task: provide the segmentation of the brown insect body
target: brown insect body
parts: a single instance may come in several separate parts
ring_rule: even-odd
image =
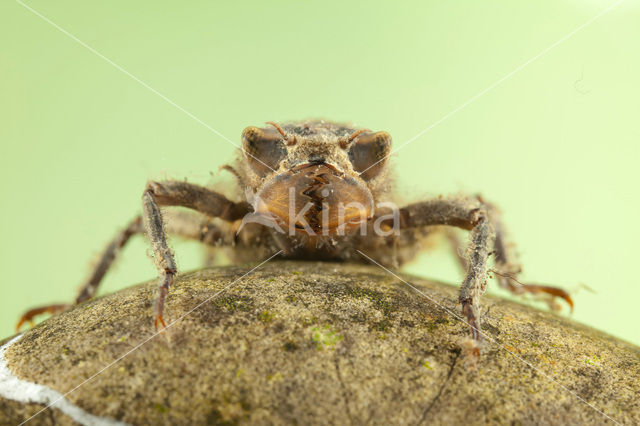
[[[368,181],[362,178],[351,160],[357,154],[361,158],[367,155],[358,151],[369,149],[372,140],[379,140],[382,146],[372,152],[367,167],[376,161],[384,162],[390,148],[390,138],[385,132],[373,133],[360,131],[350,126],[320,121],[311,121],[261,129],[250,127],[243,132],[243,154],[236,167],[241,177],[240,181],[248,183],[249,198],[256,215],[265,214],[274,218],[278,226],[270,229],[274,245],[285,252],[286,256],[294,258],[318,257],[323,259],[352,257],[353,253],[344,253],[345,244],[351,244],[352,234],[360,229],[363,223],[372,219],[375,211],[375,203],[387,188],[383,166],[377,169],[378,173],[367,173]]]
[[[516,262],[512,246],[506,244],[498,209],[478,197],[440,198],[413,203],[399,208],[392,203],[388,168],[391,140],[389,134],[323,121],[305,121],[279,125],[271,122],[266,128],[248,127],[242,134],[242,152],[234,167],[224,166],[238,179],[240,194],[247,200],[233,201],[211,189],[181,181],[153,181],[148,183],[143,194],[143,215],[135,218],[107,247],[100,261],[76,298],[76,304],[93,297],[102,279],[120,250],[133,235],[143,233],[149,238],[160,277],[159,291],[155,306],[157,328],[166,326],[163,317],[164,303],[177,271],[173,253],[167,244],[166,233],[200,241],[216,250],[224,247],[235,261],[258,261],[277,254],[294,259],[327,259],[366,263],[372,261],[388,267],[396,267],[411,259],[422,249],[425,238],[436,227],[459,228],[469,231],[469,240],[463,256],[455,233],[447,232],[466,275],[460,290],[459,301],[475,342],[480,343],[479,300],[486,286],[489,256],[493,255],[495,277],[502,287],[516,294],[528,293],[547,296],[552,307],[554,297],[562,297],[572,306],[572,299],[562,289],[536,284],[520,284],[516,277],[521,268]],[[58,304],[32,309],[22,317],[18,326],[43,312],[57,312],[72,306]],[[161,207],[183,206],[198,213],[161,211]],[[479,345],[473,345],[473,353],[479,353]]]

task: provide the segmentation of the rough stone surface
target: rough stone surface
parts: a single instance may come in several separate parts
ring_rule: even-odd
[[[162,336],[153,337],[152,311],[155,283],[147,283],[85,303],[30,330],[5,352],[10,370],[22,379],[44,384],[64,394],[118,358],[125,357],[68,395],[69,400],[94,415],[111,417],[133,424],[461,424],[599,424],[612,422],[577,397],[581,398],[623,424],[640,424],[640,348],[549,313],[490,297],[483,298],[484,329],[497,343],[487,343],[481,361],[471,369],[462,350],[468,332],[465,325],[397,279],[377,267],[326,263],[272,262],[243,277],[251,268],[244,266],[209,269],[181,276],[170,294],[166,319],[177,322]],[[414,286],[457,314],[457,287],[407,277]],[[42,408],[39,404],[26,405],[0,398],[0,424],[18,423]],[[73,424],[70,419],[56,410],[45,410],[29,424]]]

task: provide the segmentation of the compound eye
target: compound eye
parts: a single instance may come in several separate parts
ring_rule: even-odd
[[[245,158],[254,172],[262,177],[278,169],[280,163],[284,158],[286,154],[286,150],[283,137],[275,128],[259,128],[251,126],[246,128],[242,133],[243,153]]]
[[[386,132],[365,132],[359,134],[353,142],[348,151],[349,158],[355,170],[359,173],[361,178],[365,180],[369,180],[377,176],[385,167],[391,148],[391,136]]]

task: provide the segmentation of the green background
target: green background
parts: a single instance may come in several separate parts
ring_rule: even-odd
[[[368,128],[390,131],[397,147],[434,123],[440,123],[394,155],[399,191],[408,201],[451,192],[480,193],[501,206],[513,241],[517,243],[525,269],[523,279],[559,284],[573,291],[583,283],[595,291],[577,290],[574,319],[640,344],[638,328],[638,184],[640,89],[640,3],[628,0],[498,84],[492,85],[614,3],[584,0],[403,2],[143,2],[115,1],[103,2],[30,0],[30,6],[235,142],[246,125],[317,117],[354,122]],[[208,184],[234,153],[234,146],[15,1],[0,2],[0,290],[0,336],[10,335],[17,317],[26,308],[45,303],[71,301],[88,271],[88,265],[115,232],[139,211],[141,192],[147,179],[172,177]],[[143,239],[138,237],[124,251],[124,255],[101,289],[101,294],[156,276]],[[407,271],[456,283],[461,279],[446,247],[426,253]],[[174,243],[180,270],[196,269],[202,260],[197,243]],[[505,295],[492,281],[489,291]],[[474,102],[447,116],[470,99]]]

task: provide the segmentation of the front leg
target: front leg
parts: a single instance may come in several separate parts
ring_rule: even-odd
[[[166,325],[163,319],[163,312],[164,302],[169,289],[177,272],[174,257],[167,244],[163,221],[159,206],[152,191],[147,189],[143,195],[143,209],[145,228],[153,251],[156,264],[160,274],[160,284],[157,297],[156,298],[154,324],[157,329],[164,329]]]
[[[19,331],[24,323],[28,322],[33,325],[35,317],[45,313],[56,314],[66,311],[75,305],[90,299],[95,295],[104,277],[111,268],[122,249],[133,236],[145,232],[141,216],[137,216],[109,242],[102,253],[97,264],[93,268],[88,279],[82,286],[76,298],[75,303],[46,305],[31,309],[22,315],[16,327],[16,331]],[[235,235],[227,229],[218,226],[211,222],[211,219],[200,215],[189,215],[184,212],[171,212],[165,231],[169,234],[202,242],[210,249],[220,246],[232,246],[236,244]]]
[[[400,228],[404,229],[422,227],[434,225],[447,225],[469,230],[471,234],[466,256],[466,275],[460,289],[459,300],[462,306],[462,312],[470,326],[473,339],[477,344],[474,350],[475,355],[479,354],[481,335],[479,307],[479,298],[486,288],[487,262],[495,237],[495,233],[486,208],[480,202],[473,200],[455,200],[440,199],[412,204],[400,209]]]
[[[174,256],[167,243],[162,214],[159,206],[181,206],[193,209],[209,216],[216,217],[229,221],[235,221],[251,211],[248,203],[234,203],[222,195],[206,188],[184,182],[175,181],[149,182],[143,194],[143,212],[145,229],[149,239],[159,273],[159,287],[155,305],[155,315],[154,322],[156,329],[165,329],[166,325],[163,317],[164,303],[177,271]]]
[[[565,300],[572,310],[573,308],[573,301],[569,294],[564,290],[557,287],[546,285],[527,283],[521,283],[518,279],[518,275],[521,271],[521,267],[517,261],[517,257],[514,252],[513,244],[507,244],[503,225],[501,219],[499,210],[493,205],[486,202],[481,197],[477,197],[487,211],[491,222],[495,232],[495,241],[493,251],[495,262],[495,269],[490,270],[495,276],[500,286],[508,290],[515,295],[521,295],[527,293],[535,295],[548,295],[547,301],[551,309],[559,309],[555,299],[559,297]],[[462,253],[463,246],[456,232],[449,228],[444,230],[446,236],[455,252],[458,262],[465,272],[467,269],[467,259]]]

